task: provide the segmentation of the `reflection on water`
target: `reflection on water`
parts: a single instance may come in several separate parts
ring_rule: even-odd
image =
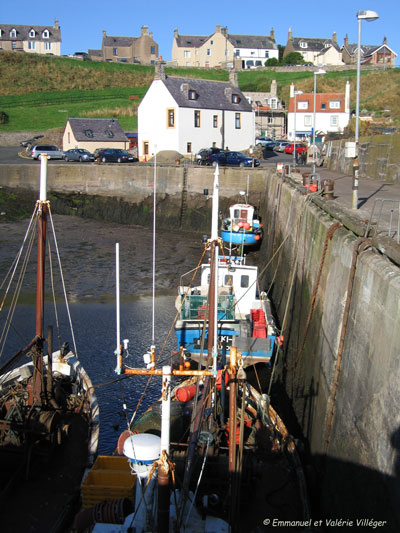
[[[111,454],[115,448],[119,434],[126,428],[126,416],[130,419],[144,388],[147,378],[134,376],[120,379],[115,373],[116,359],[114,352],[116,348],[116,314],[115,305],[111,303],[90,303],[86,304],[72,304],[70,308],[78,354],[96,389],[100,407],[100,431],[99,454]],[[124,361],[126,365],[143,367],[143,355],[149,348],[152,343],[152,297],[145,296],[121,304],[121,339],[129,338],[129,354]],[[2,359],[2,363],[22,347],[27,345],[34,335],[34,314],[35,310],[33,305],[25,305],[17,308],[13,323],[18,325],[18,330],[11,329],[6,349]],[[155,311],[155,342],[157,357],[166,338],[175,315],[174,296],[170,295],[156,296]],[[140,408],[140,413],[160,396],[161,382],[159,377],[154,377],[146,393],[146,397]],[[45,316],[45,329],[50,322],[54,328],[54,349],[58,348],[57,333],[51,305],[46,305]],[[171,351],[176,349],[176,339],[173,329],[163,353],[162,360],[169,360]],[[59,315],[61,332],[67,332],[67,316]],[[61,342],[67,341],[73,346],[71,333],[61,338]],[[123,413],[123,402],[127,404],[127,415]],[[118,425],[119,429],[113,429]]]

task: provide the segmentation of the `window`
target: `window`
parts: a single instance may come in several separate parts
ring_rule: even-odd
[[[231,275],[225,275],[224,280],[224,286],[233,286],[233,276]]]
[[[174,128],[175,126],[175,110],[173,109],[168,109],[167,112],[167,127],[170,128]]]
[[[308,101],[299,101],[301,102],[297,102],[297,109],[308,109]]]
[[[187,142],[187,153],[191,153],[192,151],[192,144],[191,142]]]
[[[200,112],[199,110],[195,110],[194,113],[194,127],[199,128],[200,126]]]
[[[84,129],[84,134],[89,138],[93,138],[94,136],[93,131],[90,129],[86,129],[85,131]]]
[[[35,43],[36,45],[35,41],[29,41],[28,44],[28,49],[30,50],[34,50],[36,48]]]
[[[238,104],[240,100],[239,97],[240,96],[236,94],[232,94],[232,103]]]
[[[110,138],[114,137],[114,133],[109,129],[107,129],[106,131],[105,129],[105,134]]]
[[[321,110],[326,110],[326,103],[321,103]]]
[[[29,32],[29,37],[31,38],[35,38],[36,33],[35,32],[32,28]]]
[[[210,42],[210,45],[213,45],[214,43],[212,39]]]
[[[118,55],[118,49],[117,48],[113,48],[113,55],[116,56]]]
[[[45,50],[48,51],[52,49],[52,43],[50,42],[46,42],[44,43],[45,45]]]
[[[240,55],[240,50],[235,50],[234,54],[236,56],[234,57],[239,57]]]
[[[155,46],[152,46],[151,45],[150,50],[151,55],[155,55],[156,51],[155,53]]]
[[[267,122],[268,124],[272,124],[273,122],[273,117],[267,117]]]
[[[312,116],[310,115],[305,115],[304,118],[304,126],[311,126],[312,124]]]
[[[46,28],[42,33],[42,37],[46,39],[50,38],[49,37],[49,32]]]
[[[241,127],[241,113],[235,113],[235,129],[240,129]]]
[[[15,30],[14,28],[10,30],[10,38],[15,38],[17,37],[16,32],[16,28]]]
[[[189,100],[195,100],[197,95],[195,90],[191,89],[190,89],[188,93]]]
[[[273,109],[277,109],[277,99],[275,98],[271,98],[270,101],[270,108]]]
[[[306,42],[302,41],[299,43],[299,44],[301,48],[307,48],[308,46]]]
[[[332,109],[340,109],[340,101],[337,100],[333,100],[329,102],[329,108]]]
[[[241,278],[241,288],[247,288],[249,285],[249,276],[247,275],[242,275]]]
[[[246,63],[247,67],[255,66],[254,65],[254,61],[252,60],[247,60]]]
[[[190,50],[185,50],[184,53],[184,58],[190,58],[191,56]]]
[[[252,56],[255,55],[255,51],[251,51],[251,54]]]
[[[146,141],[144,141],[143,144],[143,153],[146,157],[149,153],[149,143]]]
[[[213,115],[213,126],[214,128],[218,128],[218,117],[217,115]]]
[[[17,47],[17,42],[16,41],[12,41],[12,49],[16,49]]]
[[[269,51],[265,51],[265,57],[268,58],[269,58]]]
[[[338,116],[332,115],[330,118],[330,125],[333,126],[338,126]]]
[[[211,49],[208,48],[206,52],[206,55],[209,56],[211,55]]]

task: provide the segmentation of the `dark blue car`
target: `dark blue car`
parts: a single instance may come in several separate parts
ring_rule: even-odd
[[[257,158],[252,158],[247,156],[241,152],[237,152],[229,151],[230,152],[225,152],[214,154],[210,157],[210,163],[214,166],[218,165],[227,166],[252,167],[254,163],[254,167],[258,167],[261,164]]]

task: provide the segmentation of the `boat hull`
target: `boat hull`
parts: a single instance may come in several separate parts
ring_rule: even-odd
[[[228,244],[231,243],[235,245],[252,246],[258,245],[262,239],[262,235],[258,232],[257,233],[253,232],[246,232],[242,231],[236,232],[232,232],[228,230],[221,230],[221,236],[224,242]]]

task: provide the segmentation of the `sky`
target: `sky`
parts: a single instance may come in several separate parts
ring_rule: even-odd
[[[41,25],[53,25],[56,18],[60,23],[62,40],[61,55],[71,55],[78,51],[101,48],[102,31],[106,29],[107,35],[120,36],[139,36],[143,25],[147,25],[159,47],[159,53],[164,60],[170,60],[175,27],[181,35],[210,35],[215,32],[216,25],[226,26],[230,34],[268,35],[274,27],[276,43],[286,45],[289,27],[295,37],[332,38],[333,31],[337,33],[338,43],[341,47],[347,33],[350,43],[358,43],[358,25],[356,14],[358,10],[375,10],[380,19],[362,23],[362,44],[380,45],[386,35],[390,49],[400,55],[400,0],[385,0],[380,2],[368,0],[334,0],[322,2],[304,2],[288,0],[281,2],[253,2],[249,4],[240,0],[202,0],[197,2],[156,0],[142,2],[122,0],[70,0],[62,2],[58,0],[42,0],[36,4],[29,0],[2,0],[0,4],[0,23],[6,24]],[[399,56],[395,64],[400,66]]]

